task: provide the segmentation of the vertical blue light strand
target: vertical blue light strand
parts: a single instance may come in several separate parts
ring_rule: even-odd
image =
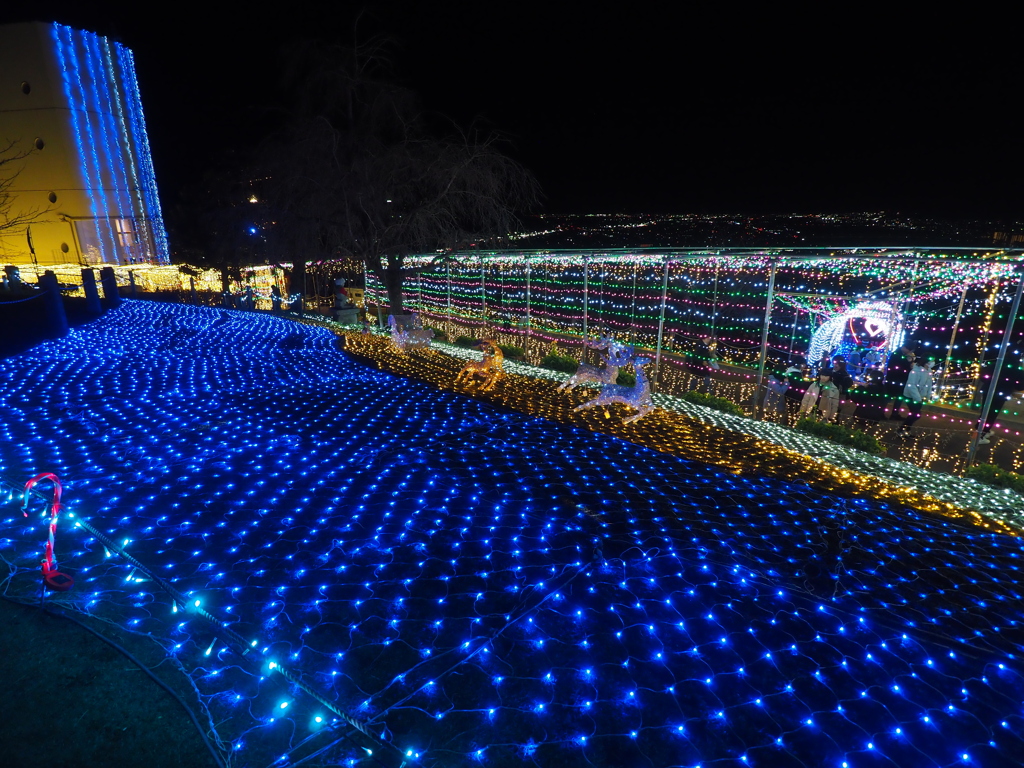
[[[74,53],[69,28],[54,23],[52,30],[55,50],[60,68],[76,143],[80,165],[94,222],[99,217],[93,192],[94,186],[82,134],[82,127],[79,120],[79,111],[83,112],[83,121],[87,114],[84,99],[76,101],[72,85],[72,77],[68,67],[68,58]],[[97,238],[97,245],[100,250],[101,261],[107,261],[103,249],[102,241]],[[66,45],[61,37],[62,30],[69,36]],[[81,93],[80,81],[76,69],[75,79],[79,81],[79,92]]]
[[[119,263],[118,250],[110,232],[109,225],[101,227],[100,222],[105,221],[107,208],[105,194],[102,201],[96,200],[106,186],[100,154],[100,149],[104,143],[104,139],[94,121],[94,114],[98,112],[100,106],[97,102],[94,78],[88,56],[88,49],[82,36],[86,34],[67,27],[69,47],[79,88],[82,98],[82,106],[88,145],[93,162],[93,173],[96,184],[90,192],[98,210],[94,221],[101,252],[106,262],[109,258],[112,262]],[[104,254],[103,239],[109,240],[109,248]],[[83,75],[82,58],[90,70]],[[87,88],[86,77],[89,82]]]
[[[130,201],[124,200],[124,192],[129,185],[116,130],[113,125],[113,106],[107,86],[107,77],[99,51],[98,36],[89,32],[81,32],[81,41],[93,91],[93,101],[96,107],[95,114],[96,129],[101,138],[102,154],[110,182],[109,188],[105,190],[105,199],[109,201],[106,207],[106,224],[119,264],[127,254],[114,230],[112,218],[121,218],[125,209],[131,210]]]
[[[129,125],[125,115],[125,108],[121,92],[125,90],[123,78],[119,76],[120,68],[116,64],[109,40],[103,37],[105,67],[111,82],[120,130],[120,136],[123,142],[123,150],[127,158],[131,177],[131,184],[128,191],[130,197],[134,198],[132,202],[133,218],[136,228],[136,237],[145,247],[147,258],[152,259],[154,255],[150,250],[152,243],[148,235],[148,226],[144,223],[147,216],[146,207],[142,192]]]
[[[133,54],[131,50],[119,44],[115,44],[118,50],[126,96],[126,104],[132,117],[132,130],[136,154],[143,183],[142,191],[147,203],[148,216],[157,253],[157,259],[162,263],[170,263],[167,238],[163,223],[162,212],[160,204],[143,109],[135,71]]]
[[[104,89],[109,107],[107,117],[111,133],[115,138],[110,150],[116,145],[124,189],[119,191],[120,218],[129,219],[134,223],[137,211],[142,209],[140,197],[138,209],[133,194],[138,198],[138,180],[130,140],[124,118],[119,80],[111,54],[109,41],[105,38],[96,36],[94,40],[97,58],[104,75]],[[139,256],[138,249],[133,250],[126,245],[126,250],[134,257]],[[137,233],[132,231],[131,236],[136,238]]]

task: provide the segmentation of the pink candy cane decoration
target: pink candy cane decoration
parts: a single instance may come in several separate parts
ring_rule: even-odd
[[[45,583],[51,589],[59,591],[68,591],[73,585],[73,579],[57,571],[54,555],[54,539],[60,505],[62,486],[58,477],[54,473],[45,472],[39,474],[28,481],[25,486],[24,493],[23,514],[27,518],[28,495],[31,489],[40,481],[49,480],[54,484],[54,494],[52,503],[50,507],[50,520],[47,545],[45,551],[45,559],[42,563],[42,570]]]

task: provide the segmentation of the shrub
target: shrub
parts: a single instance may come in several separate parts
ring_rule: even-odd
[[[797,423],[795,428],[800,431],[837,443],[837,444],[875,454],[884,453],[884,449],[875,437],[860,430],[852,429],[838,424],[834,424],[808,417],[803,417]]]
[[[444,342],[448,341],[448,337],[447,333],[443,330],[431,326],[427,326],[434,332],[434,340]]]
[[[540,363],[540,367],[551,370],[572,374],[576,372],[578,368],[578,362],[570,357],[554,354],[548,354],[543,357]]]
[[[467,348],[472,347],[477,343],[477,340],[473,338],[468,336],[460,335],[455,338],[454,343],[457,346],[463,347]]]
[[[850,430],[847,446],[855,449],[874,454],[881,454],[885,452],[884,448],[875,437],[860,430]]]
[[[636,378],[634,373],[624,372],[619,372],[615,383],[622,386],[634,387],[636,383]]]
[[[726,413],[739,416],[745,415],[742,408],[733,402],[725,398],[713,396],[699,392],[687,391],[678,396],[682,400],[694,403]]]
[[[524,349],[517,346],[509,345],[497,345],[506,359],[517,361],[524,361],[526,358],[526,352]]]
[[[981,464],[968,468],[963,477],[991,486],[1002,488],[1009,488],[1019,493],[1024,493],[1024,475],[1001,469],[997,466],[989,464]]]

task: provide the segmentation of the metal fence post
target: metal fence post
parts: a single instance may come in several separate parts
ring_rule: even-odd
[[[531,289],[530,280],[531,276],[529,259],[527,256],[525,260],[526,276],[526,305],[525,309],[526,317],[526,328],[527,344],[531,334]]]
[[[791,330],[791,341],[789,351],[789,363],[792,364],[795,345],[795,333],[800,314],[800,310],[795,308],[794,314],[794,318]]]
[[[657,341],[654,375],[652,379],[652,391],[655,391],[660,381],[660,368],[663,340],[663,336],[667,299],[667,292],[669,273],[670,259],[666,257],[664,267],[661,301]]]
[[[448,327],[447,331],[450,337],[452,333],[452,307],[451,284],[451,261],[450,258],[446,260],[447,303],[447,313]]]
[[[1011,336],[1024,289],[1024,271],[1021,271],[1016,292],[1004,329],[1003,336],[991,379],[980,416],[977,429],[971,443],[965,468],[970,468],[974,462],[979,444],[999,382],[999,377]]]
[[[720,263],[716,260],[715,265],[714,288],[713,292],[712,313],[711,336],[714,340],[716,334],[717,316],[718,312],[717,305],[719,278]]]
[[[759,419],[762,417],[762,408],[761,387],[763,382],[767,355],[767,344],[774,294],[777,265],[777,259],[773,258],[770,261],[770,272],[762,334],[761,347],[759,359],[758,373],[754,396],[754,409],[755,417]]]
[[[943,373],[939,388],[940,395],[943,393],[948,379],[953,346],[955,342],[968,288],[966,283],[962,290],[960,299],[952,331],[946,358],[943,368]]]
[[[582,333],[584,345],[581,352],[581,361],[585,362],[586,352],[586,344],[588,332],[588,286],[589,264],[589,254],[585,254],[583,262],[584,263],[583,284],[583,312]]]
[[[630,343],[635,342],[636,336],[636,299],[639,262],[635,261],[634,262],[630,316],[630,329],[627,337]]]

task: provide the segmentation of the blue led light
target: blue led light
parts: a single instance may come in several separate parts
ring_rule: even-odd
[[[1023,683],[1011,659],[1023,652],[1006,628],[1020,617],[1019,541],[868,500],[858,503],[765,477],[740,476],[596,435],[500,411],[489,405],[357,364],[339,351],[329,331],[253,314],[128,301],[101,320],[0,364],[0,476],[24,478],[51,469],[66,479],[68,511],[128,549],[140,568],[72,526],[58,533],[58,561],[77,577],[68,604],[161,640],[185,668],[220,735],[245,764],[271,764],[326,711],[324,703],[295,689],[284,703],[267,676],[300,672],[323,700],[367,724],[374,736],[431,768],[464,762],[588,766],[613,753],[622,765],[773,764],[833,765],[859,765],[862,751],[900,766],[911,748],[934,764],[1010,764]],[[2,555],[20,570],[4,586],[38,593],[23,572],[37,573],[41,523],[0,505]],[[819,530],[826,523],[847,525],[842,578],[818,591],[801,570],[810,556],[827,550]],[[215,639],[196,611],[195,602],[244,638],[240,649]],[[357,765],[368,756],[340,743],[332,763]],[[156,573],[184,595],[176,604],[154,582]],[[937,561],[924,556],[942,542]]]
[[[93,191],[101,186],[98,158],[95,153],[95,142],[90,135],[83,139],[83,132],[90,132],[88,109],[79,71],[77,57],[74,49],[73,30],[63,25],[53,24],[52,31],[58,63],[61,69],[64,90],[69,106],[69,111],[84,182],[88,191],[90,210],[94,220],[98,220],[107,207],[99,205]],[[108,257],[102,239],[98,239],[97,244],[102,262],[108,262]]]
[[[139,143],[130,141],[132,136],[129,119],[125,116],[129,95],[125,87],[119,87],[118,77],[122,78],[122,83],[128,83],[121,62],[115,60],[114,50],[106,38],[100,38],[103,54],[103,69],[109,79],[108,90],[113,100],[114,112],[110,118],[116,117],[117,124],[112,130],[134,150],[124,152],[122,158],[128,200],[128,207],[123,210],[131,210],[136,224],[140,231],[136,234],[143,243],[153,242],[150,220],[152,216],[147,207],[140,178],[137,157],[140,153]],[[156,252],[157,260],[166,261]]]
[[[169,255],[132,55],[127,48],[94,34],[55,24],[51,28],[56,58],[61,74],[85,190],[95,229],[95,238],[89,241],[98,251],[89,257],[105,263],[145,257],[161,263],[169,263]],[[120,229],[120,218],[134,222],[135,232]],[[139,243],[151,245],[144,250],[138,247]]]
[[[109,180],[107,192],[116,202],[117,209],[123,217],[134,210],[127,192],[131,186],[125,166],[125,153],[122,148],[120,135],[114,123],[115,107],[110,87],[110,78],[114,76],[114,72],[103,60],[100,51],[100,38],[95,34],[85,32],[79,33],[86,63],[92,85],[91,102],[96,106],[95,121],[101,142],[101,150]]]

